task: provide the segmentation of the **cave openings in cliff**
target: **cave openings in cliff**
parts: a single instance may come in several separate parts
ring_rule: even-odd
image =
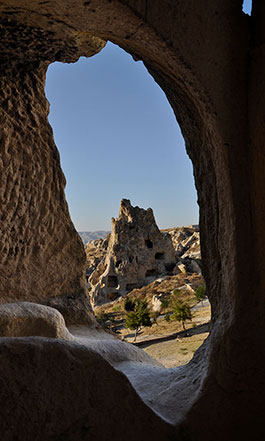
[[[72,219],[77,231],[110,231],[110,217],[117,217],[121,198],[130,199],[133,206],[153,209],[158,228],[164,229],[187,225],[198,224],[198,210],[191,163],[185,151],[184,141],[172,110],[163,92],[150,75],[141,61],[135,62],[130,55],[112,43],[108,43],[100,53],[90,58],[81,57],[78,62],[73,64],[53,63],[48,69],[46,83],[46,94],[50,104],[49,120],[53,129],[55,141],[60,153],[62,167],[66,177],[66,195]],[[186,260],[181,263],[181,268],[185,273],[180,273],[185,285],[195,288],[202,283],[198,274],[199,267],[192,267],[192,262],[187,254]],[[162,259],[163,250],[156,256],[156,260]],[[195,313],[193,321],[188,328],[196,325]],[[189,302],[193,302],[190,295]]]

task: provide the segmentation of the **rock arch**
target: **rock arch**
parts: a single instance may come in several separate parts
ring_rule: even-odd
[[[35,2],[28,0],[5,0],[0,5],[1,54],[0,93],[1,133],[1,264],[0,301],[31,300],[55,305],[69,320],[84,322],[92,321],[84,283],[85,257],[81,243],[70,219],[64,193],[65,184],[51,130],[47,120],[48,106],[44,93],[45,71],[52,61],[75,62],[80,55],[90,56],[99,51],[109,39],[142,61],[165,92],[180,124],[188,153],[192,159],[199,204],[203,268],[213,313],[212,333],[185,372],[187,384],[193,381],[197,386],[194,403],[176,428],[176,433],[183,433],[192,440],[233,439],[240,433],[243,440],[250,433],[262,434],[261,406],[249,415],[249,407],[255,408],[264,390],[262,364],[264,360],[264,255],[263,250],[265,242],[264,161],[263,140],[264,134],[264,78],[265,60],[263,47],[265,7],[260,0],[253,1],[253,14],[250,19],[241,12],[242,1],[208,0],[202,6],[194,0],[182,0],[178,2],[125,0],[93,0],[89,1],[63,0]]]

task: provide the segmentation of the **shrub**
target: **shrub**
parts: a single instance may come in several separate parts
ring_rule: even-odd
[[[128,297],[124,300],[124,309],[126,312],[133,311],[134,311],[135,307],[135,301]]]
[[[195,294],[195,296],[197,300],[197,301],[202,303],[207,297],[206,293],[206,289],[205,284],[204,284],[200,286],[196,289]]]
[[[134,304],[134,310],[130,310],[127,314],[125,321],[125,328],[129,328],[130,329],[135,330],[135,336],[134,341],[136,341],[137,334],[142,326],[148,326],[148,327],[152,326],[152,324],[148,307],[147,302],[139,299],[137,299],[133,302]]]
[[[173,291],[172,302],[172,311],[173,311],[172,315],[172,319],[173,319],[182,323],[183,328],[185,331],[185,321],[187,320],[191,320],[192,318],[192,313],[190,305],[187,302],[180,299],[180,291],[176,289]]]
[[[112,311],[115,312],[119,312],[121,309],[121,305],[115,305],[114,307],[113,305]]]
[[[182,300],[179,299],[174,301],[173,308],[172,318],[182,323],[183,329],[183,330],[187,329],[185,327],[185,321],[188,320],[192,320],[192,314],[190,305],[186,302]]]
[[[115,320],[112,313],[107,313],[103,310],[104,311],[100,311],[97,315],[96,313],[96,319],[99,324],[105,328],[106,328],[110,329],[112,324],[113,324]]]
[[[175,297],[180,295],[181,291],[180,290],[176,288],[176,289],[173,290],[173,294]]]
[[[164,298],[162,298],[161,300],[160,298],[161,304],[161,308],[164,309],[168,307],[169,306],[169,302],[168,299]]]

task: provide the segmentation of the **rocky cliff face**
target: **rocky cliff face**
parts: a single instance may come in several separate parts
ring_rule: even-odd
[[[104,239],[99,239],[88,242],[85,248],[86,256],[86,274],[87,282],[89,277],[93,272],[99,264],[105,257],[107,253],[108,246],[110,234]]]
[[[81,55],[88,56],[98,52],[108,39],[121,46],[136,59],[142,60],[155,80],[163,89],[180,124],[188,153],[193,163],[200,213],[200,226],[204,276],[213,314],[211,334],[192,362],[178,370],[180,377],[169,380],[176,414],[187,404],[177,423],[175,434],[165,434],[161,420],[140,401],[128,382],[100,358],[90,353],[84,357],[82,347],[70,349],[68,344],[11,339],[1,342],[1,416],[1,440],[30,440],[107,440],[111,432],[114,439],[185,439],[205,441],[264,439],[263,406],[265,392],[263,367],[265,363],[264,340],[265,245],[264,150],[265,84],[265,2],[253,1],[252,17],[246,17],[242,12],[242,2],[227,0],[201,2],[189,1],[92,0],[83,2],[59,0],[38,2],[30,0],[7,0],[0,3],[1,21],[1,94],[0,98],[1,140],[1,233],[0,292],[1,302],[68,296],[69,303],[85,293],[83,278],[85,253],[71,223],[64,196],[64,181],[48,121],[48,107],[44,92],[45,68],[53,61],[73,62]],[[148,376],[148,388],[157,390],[157,380],[151,384]],[[19,406],[18,396],[24,402]]]
[[[182,272],[195,273],[201,274],[201,259],[200,238],[199,227],[196,225],[192,225],[194,226],[172,228],[162,231],[170,234],[176,253],[176,257],[178,261],[178,267]]]
[[[159,276],[171,273],[176,264],[176,259],[175,252],[170,235],[167,233],[161,233],[156,224],[153,213],[151,208],[145,210],[138,207],[132,207],[129,200],[123,199],[121,202],[119,216],[117,219],[112,218],[112,230],[108,242],[108,246],[105,257],[90,276],[89,281],[91,285],[91,299],[94,306],[113,300],[120,295],[123,295],[135,288],[138,288],[149,283]]]
[[[92,286],[92,290],[91,295],[94,299],[94,305],[100,304],[103,301],[112,300],[116,298],[118,294],[122,294],[151,282],[162,275],[168,274],[189,273],[194,273],[201,274],[201,264],[200,241],[199,227],[197,225],[185,227],[170,228],[165,230],[161,230],[160,234],[155,230],[160,242],[158,246],[154,241],[153,248],[148,248],[145,241],[149,234],[147,231],[143,232],[145,224],[139,218],[139,212],[142,217],[145,210],[134,208],[128,205],[129,201],[123,200],[121,206],[121,212],[118,220],[113,220],[114,232],[103,239],[94,240],[87,243],[85,250],[87,258],[87,265],[86,274],[87,280]],[[134,213],[134,224],[129,225],[128,235],[123,229],[128,223],[128,213]],[[165,262],[162,249],[168,249],[170,246],[170,258],[171,262]],[[139,237],[139,226],[135,225],[137,218],[142,227],[140,233],[141,237],[138,247],[136,244]],[[117,286],[108,287],[108,276],[112,277],[113,284],[117,282]],[[169,237],[170,235],[175,253],[175,260],[172,256],[172,249],[170,244]],[[147,267],[151,256],[155,256],[151,263],[151,268]],[[144,262],[144,269],[139,268],[139,261]],[[126,233],[128,241],[124,240]],[[122,244],[118,241],[123,238]],[[96,292],[100,293],[98,299]],[[128,278],[128,267],[130,274]],[[122,280],[127,282],[122,284]],[[134,255],[135,259],[130,258]],[[156,251],[159,247],[160,251]]]
[[[1,141],[0,168],[1,179],[0,204],[1,208],[0,273],[0,302],[33,301],[47,304],[51,303],[62,312],[68,323],[78,322],[83,323],[90,323],[93,319],[84,279],[85,263],[85,255],[82,243],[70,219],[68,208],[64,193],[65,179],[60,166],[59,156],[48,121],[49,108],[44,91],[46,63],[40,64],[36,72],[36,65],[28,60],[17,67],[11,63],[9,67],[1,70],[0,79],[2,94],[0,98]]]

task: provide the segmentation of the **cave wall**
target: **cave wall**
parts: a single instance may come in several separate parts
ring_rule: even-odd
[[[76,61],[82,51],[77,44],[63,42],[53,32],[26,26],[23,19],[21,25],[8,18],[14,16],[9,10],[3,13],[1,24],[1,58],[0,87],[1,155],[0,159],[1,177],[1,235],[0,246],[1,250],[0,267],[0,302],[23,300],[47,303],[58,308],[64,315],[68,323],[76,322],[89,323],[93,320],[84,277],[86,259],[83,245],[70,219],[69,212],[64,193],[65,179],[60,164],[59,154],[54,142],[52,130],[48,121],[49,105],[44,92],[46,71],[49,64],[48,60],[64,58],[68,61]],[[93,54],[106,43],[95,39],[88,43],[85,38],[81,42],[80,47],[86,43],[86,52]]]
[[[47,120],[48,106],[44,93],[45,70],[52,61],[74,62],[81,55],[90,56],[99,51],[108,39],[130,52],[136,60],[141,58],[151,74],[165,92],[180,124],[188,153],[192,160],[199,204],[203,271],[213,312],[211,336],[199,351],[196,363],[207,360],[207,366],[201,379],[194,405],[176,430],[180,439],[205,440],[234,439],[239,433],[242,439],[262,439],[263,434],[261,401],[265,391],[263,376],[264,352],[264,247],[265,243],[264,162],[264,71],[265,67],[264,40],[265,8],[261,0],[253,1],[253,14],[250,18],[241,12],[241,0],[204,0],[203,5],[195,0],[170,1],[166,0],[93,0],[89,1],[61,0],[38,2],[27,0],[5,0],[0,4],[1,28],[1,92],[0,96],[1,140],[1,271],[0,295],[1,301],[50,299],[72,317],[78,303],[78,320],[89,320],[89,306],[85,292],[83,273],[85,258],[81,242],[71,223],[64,195],[65,184],[51,130]]]

